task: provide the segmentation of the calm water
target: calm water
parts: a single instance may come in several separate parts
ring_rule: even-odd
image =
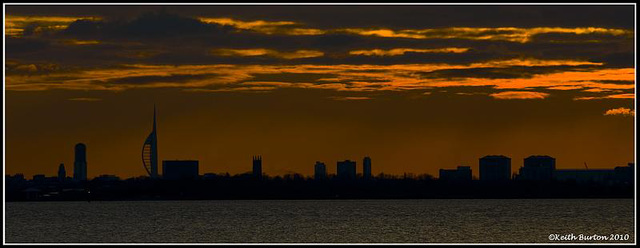
[[[525,242],[530,243],[549,242],[549,234],[593,235],[630,234],[629,242],[633,242],[633,199],[582,199],[570,200],[548,199],[486,200],[430,200],[311,200],[201,201],[61,202],[10,202],[6,204],[6,242],[37,242],[41,243],[54,242],[109,242],[113,243],[130,242],[158,242],[169,243],[204,242],[208,243],[265,242],[375,243],[380,242],[440,243],[457,242],[467,243],[484,242]]]

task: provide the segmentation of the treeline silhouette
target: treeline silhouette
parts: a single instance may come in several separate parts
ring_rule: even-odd
[[[153,179],[146,177],[131,178],[123,180],[113,177],[98,177],[89,181],[55,180],[44,180],[38,182],[7,176],[5,192],[7,201],[62,201],[151,200],[201,200],[224,199],[423,199],[436,198],[440,199],[453,198],[571,198],[633,198],[633,183],[578,183],[574,181],[528,181],[486,182],[476,180],[466,181],[450,181],[438,180],[427,174],[418,175],[408,174],[400,176],[381,174],[369,179],[358,178],[347,180],[333,176],[318,180],[298,174],[270,177],[264,174],[260,179],[250,173],[234,175],[209,173],[195,179],[185,180],[173,180]]]

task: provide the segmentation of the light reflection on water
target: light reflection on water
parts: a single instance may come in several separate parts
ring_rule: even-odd
[[[78,243],[123,243],[136,242],[189,243],[193,242],[216,243],[288,242],[303,243],[465,243],[488,242],[531,243],[550,242],[548,238],[551,233],[593,235],[630,234],[629,240],[623,242],[633,242],[633,199],[425,199],[421,200],[272,200],[220,201],[138,201],[116,202],[12,202],[6,203],[6,243],[31,243],[67,242]]]

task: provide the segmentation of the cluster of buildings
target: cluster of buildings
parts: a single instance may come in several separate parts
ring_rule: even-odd
[[[337,172],[336,177],[343,180],[352,180],[357,178],[356,161],[345,160],[343,161],[338,161],[336,169]],[[323,180],[328,178],[327,167],[323,162],[317,161],[314,166],[314,180]],[[372,174],[371,170],[372,166],[371,158],[367,156],[363,159],[362,179],[368,180],[372,178]]]
[[[195,179],[199,177],[199,162],[196,160],[164,160],[162,163],[162,178],[169,180],[182,180]],[[160,178],[158,171],[158,161],[156,121],[156,111],[154,105],[153,125],[152,130],[143,144],[142,153],[142,162],[145,169],[151,178]],[[337,161],[337,177],[344,180],[356,179],[357,175],[356,170],[356,162],[349,160]],[[263,177],[262,162],[262,156],[252,156],[252,177],[260,179]],[[320,180],[328,177],[326,165],[323,162],[317,161],[314,167],[314,178]],[[372,177],[371,170],[371,158],[366,156],[363,160],[363,171],[362,175],[364,179],[369,179]]]
[[[40,183],[60,183],[76,181],[87,181],[87,166],[86,145],[82,143],[75,144],[74,164],[72,177],[67,177],[67,172],[64,163],[60,163],[56,177],[47,177],[43,174],[37,174],[33,176],[32,181]],[[23,179],[24,181],[24,176],[21,174],[17,174],[15,179]]]
[[[501,155],[488,155],[479,159],[479,182],[507,182],[514,181],[547,182],[558,181],[583,183],[595,183],[603,185],[633,185],[634,175],[634,163],[630,163],[626,166],[619,166],[612,169],[588,169],[585,162],[585,169],[556,169],[556,158],[544,155],[535,155],[525,158],[523,165],[517,172],[512,173],[512,163],[511,158]],[[5,177],[8,188],[19,189],[11,196],[28,199],[80,199],[89,192],[84,182],[88,181],[87,172],[87,145],[79,143],[74,146],[73,176],[68,177],[64,163],[59,164],[57,176],[47,177],[43,174],[34,175],[31,181],[26,180],[22,174]],[[160,175],[159,165],[156,126],[156,111],[154,106],[153,125],[152,130],[143,144],[142,151],[142,164],[151,179],[177,180],[195,180],[201,178],[206,180],[216,175],[211,173],[200,176],[198,160],[161,160],[162,168]],[[361,174],[357,173],[357,162],[350,160],[336,161],[336,174],[329,176],[325,162],[315,161],[313,178],[318,181],[323,181],[330,178],[342,181],[372,180],[372,159],[366,155],[362,160]],[[475,180],[470,166],[459,166],[454,169],[440,169],[438,180],[447,183],[458,183],[471,182]],[[252,172],[246,175],[260,181],[264,177],[262,156],[252,156]],[[114,175],[101,175],[91,179],[109,187],[113,184],[109,182],[117,182],[121,179]],[[295,173],[294,179],[303,177]]]
[[[173,180],[178,180],[195,179],[199,177],[198,162],[197,160],[163,160],[162,179]],[[337,172],[336,177],[345,180],[352,180],[357,178],[356,161],[345,160],[337,162]],[[262,179],[263,175],[262,162],[262,156],[252,156],[252,166],[251,177],[258,179]],[[326,180],[329,176],[326,164],[317,160],[314,166],[314,179],[319,180]],[[371,158],[366,156],[363,160],[362,179],[368,179],[372,178],[371,167]]]
[[[337,161],[337,178],[342,179],[349,180],[357,178],[356,167],[356,161],[346,160],[342,161]],[[327,167],[326,164],[320,161],[316,161],[314,168],[314,180],[322,180],[327,179],[329,175],[327,171]],[[263,174],[262,167],[262,156],[253,156],[253,167],[252,174],[254,178],[262,178]],[[366,156],[363,160],[363,166],[362,177],[365,179],[369,179],[372,177],[371,170],[371,158]]]
[[[626,166],[620,166],[613,169],[556,169],[556,158],[544,155],[538,155],[530,156],[524,159],[524,166],[519,169],[519,173],[511,173],[511,158],[501,155],[489,155],[479,159],[479,180],[485,182],[505,182],[513,180],[530,181],[574,181],[580,183],[592,182],[601,183],[633,183],[634,164],[630,163]],[[150,178],[160,178],[170,180],[189,180],[199,178],[199,160],[162,160],[162,177],[158,172],[158,160],[156,122],[156,110],[154,105],[153,124],[152,130],[145,141],[142,148],[142,163]],[[57,177],[46,177],[41,174],[33,176],[33,181],[42,182],[61,182],[70,181],[79,182],[87,180],[87,145],[78,142],[75,147],[73,178],[67,178],[64,164],[60,164]],[[439,169],[439,180],[451,182],[465,182],[473,180],[471,166],[459,166],[455,169]],[[337,162],[337,178],[343,180],[353,180],[358,178],[356,167],[356,161],[345,160]],[[262,156],[252,156],[252,176],[259,179],[263,178],[262,161]],[[321,180],[328,178],[327,167],[323,162],[317,161],[314,166],[314,179]],[[366,180],[372,178],[372,163],[371,158],[367,156],[362,159],[362,178]],[[107,175],[101,175],[96,179],[103,180],[115,180],[117,176]]]
[[[87,181],[87,146],[82,143],[77,143],[74,148],[73,178],[67,178],[64,162],[59,165],[57,177],[47,177],[42,174],[33,175],[33,181],[39,183],[72,182],[78,182]],[[162,178],[170,180],[195,179],[199,177],[199,160],[162,160]],[[143,165],[148,174],[152,178],[159,178],[158,167],[157,137],[156,128],[156,111],[154,106],[153,126],[152,131],[144,142],[142,152],[142,159]],[[120,180],[117,176],[111,175],[100,175],[94,180],[103,181],[109,181]],[[15,180],[25,180],[21,174],[17,174]]]
[[[489,155],[479,159],[479,180],[486,182],[506,182],[512,180],[544,182],[542,181],[572,181],[578,183],[586,183],[590,182],[607,184],[618,183],[633,183],[634,167],[634,163],[630,163],[626,166],[620,166],[613,169],[587,169],[585,163],[585,169],[556,169],[556,159],[552,157],[544,155],[536,155],[530,156],[524,159],[523,167],[520,168],[518,173],[512,173],[511,168],[511,158],[501,155]],[[473,180],[470,166],[458,166],[457,169],[440,169],[439,174],[439,179],[445,181],[461,182]]]

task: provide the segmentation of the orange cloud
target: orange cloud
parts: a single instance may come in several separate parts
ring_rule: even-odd
[[[31,25],[35,25],[37,27],[34,30],[35,33],[41,32],[44,30],[61,30],[67,28],[69,24],[77,20],[83,19],[96,20],[100,20],[100,17],[91,17],[53,16],[21,16],[7,15],[5,18],[5,35],[15,37],[21,37],[26,27]]]
[[[629,116],[633,116],[635,115],[635,111],[630,109],[621,107],[621,108],[612,109],[608,110],[604,113],[605,116],[614,115]]]
[[[532,67],[533,66],[576,66],[591,65],[598,66],[604,64],[600,62],[594,62],[575,60],[545,60],[530,58],[517,58],[519,59],[502,60],[498,60],[476,63],[471,64],[470,68],[478,68],[499,67],[522,66]]]
[[[556,33],[581,35],[588,34],[605,34],[609,35],[633,37],[633,30],[596,27],[576,27],[572,28],[560,27],[534,27],[528,28],[506,27],[457,27],[422,29],[403,29],[397,30],[386,28],[357,28],[321,29],[303,27],[303,23],[288,21],[271,21],[263,20],[245,21],[224,17],[197,17],[198,20],[204,23],[208,23],[231,26],[243,30],[248,30],[270,35],[276,34],[283,35],[320,35],[332,33],[345,33],[366,36],[373,36],[389,38],[424,39],[458,39],[481,40],[495,40],[525,43],[531,41],[533,36],[541,34]],[[83,19],[99,20],[101,17],[72,17],[50,16],[7,16],[5,20],[5,31],[8,36],[20,36],[27,25],[38,23],[36,31],[49,29],[58,30],[64,29],[73,21]],[[589,40],[586,42],[599,42],[596,40]]]
[[[493,98],[500,99],[542,99],[546,98],[549,94],[540,92],[522,91],[504,91],[506,92],[502,92],[490,94]]]
[[[67,100],[74,101],[100,101],[103,99],[97,98],[71,98]]]
[[[369,97],[365,97],[347,96],[343,96],[337,97],[338,96],[334,97],[330,97],[331,99],[338,100],[368,100],[373,99]]]
[[[307,58],[318,57],[325,56],[323,52],[311,50],[299,50],[292,52],[283,52],[267,49],[215,49],[210,52],[214,55],[221,56],[267,56],[285,59],[294,59]]]
[[[462,53],[467,52],[470,48],[457,48],[453,47],[451,48],[447,48],[425,49],[398,48],[387,50],[378,49],[368,50],[358,50],[350,51],[349,54],[352,55],[376,56],[396,56],[403,55],[408,52],[415,53]]]
[[[311,28],[302,28],[302,23],[287,21],[267,21],[263,20],[251,21],[244,21],[228,18],[199,17],[198,19],[205,23],[212,23],[232,26],[239,29],[250,30],[266,34],[305,35],[320,35],[330,33],[346,33],[365,36],[373,36],[389,38],[426,39],[458,39],[481,40],[495,40],[525,43],[531,41],[533,36],[541,34],[556,33],[581,35],[590,34],[602,34],[633,37],[633,31],[622,29],[595,27],[576,27],[572,28],[560,27],[534,27],[528,28],[506,27],[457,27],[422,29],[405,29],[395,30],[387,28],[351,28],[329,29],[324,30]],[[589,40],[585,42],[597,42],[599,41]]]
[[[425,35],[416,34],[412,32],[400,31],[396,31],[389,29],[373,29],[351,28],[347,28],[343,29],[339,29],[335,31],[342,32],[360,35],[367,36],[374,36],[390,38],[402,38],[421,39],[425,39]]]
[[[73,40],[68,40],[64,43],[71,45],[94,45],[99,44],[102,42],[95,40],[79,40],[71,39]]]
[[[515,91],[522,95],[534,88],[546,88],[552,90],[564,90],[581,87],[592,89],[602,89],[602,92],[590,92],[594,94],[591,99],[601,98],[633,98],[634,94],[621,93],[611,94],[612,90],[632,90],[635,86],[634,68],[602,69],[593,68],[581,71],[569,71],[538,75],[528,78],[500,78],[496,79],[463,77],[459,78],[423,78],[424,73],[438,70],[501,67],[507,68],[514,65],[544,66],[549,64],[558,65],[578,65],[591,62],[549,60],[522,60],[490,61],[465,65],[431,64],[361,65],[227,65],[222,64],[214,65],[124,65],[114,68],[93,69],[78,71],[56,70],[45,73],[29,70],[36,67],[28,65],[11,64],[11,73],[7,73],[5,89],[17,91],[60,89],[75,90],[100,90],[119,91],[136,88],[173,88],[213,90],[224,88],[257,87],[319,89],[352,92],[430,90],[435,88],[458,87],[489,87],[500,90]],[[284,82],[288,74],[318,74],[323,76],[310,81],[296,82]],[[264,81],[254,80],[257,74],[283,75],[283,81]],[[135,78],[144,78],[146,83],[134,83]],[[497,93],[495,97],[509,97],[504,93]],[[534,96],[538,98],[547,96],[539,93]],[[590,99],[577,97],[576,101]],[[26,68],[19,71],[13,69],[22,67]],[[242,89],[225,91],[242,91]]]
[[[524,43],[530,42],[532,37],[539,34],[554,33],[560,33],[581,35],[586,34],[606,34],[618,36],[632,36],[633,32],[630,30],[593,27],[566,28],[558,27],[541,27],[527,28],[505,27],[488,28],[478,27],[452,27],[450,28],[422,29],[408,29],[402,30],[350,28],[335,30],[338,32],[343,32],[366,36],[374,36],[392,38],[429,39],[459,39],[482,40],[499,40]]]
[[[224,87],[226,88],[214,89],[185,89],[185,91],[198,92],[235,92],[239,91],[250,92],[266,92],[271,91],[277,89],[277,87]]]
[[[549,87],[546,89],[555,90],[572,90],[581,89],[584,87],[582,86],[576,86],[568,85],[564,86],[565,85],[561,86],[557,86]]]
[[[635,98],[635,94],[631,93],[625,93],[623,94],[617,94],[601,96],[594,96],[580,97],[576,97],[572,100],[588,100],[607,99],[633,99]]]
[[[500,79],[490,79],[492,80],[473,78],[467,78],[458,83],[471,86],[475,85],[494,86],[498,89],[522,89],[536,87],[552,88],[566,90],[566,87],[578,87],[604,89],[633,89],[635,86],[634,82],[635,78],[635,72],[633,68],[621,68],[619,69],[597,69],[589,71],[571,71],[536,75],[530,78]],[[617,84],[611,83],[600,83],[596,81],[617,81],[622,82]]]
[[[204,23],[211,23],[231,26],[238,29],[250,30],[266,34],[274,34],[297,35],[320,35],[325,33],[325,31],[319,29],[305,28],[299,28],[300,24],[295,22],[287,21],[266,21],[262,20],[252,21],[242,21],[230,18],[218,18],[198,17],[199,20]]]
[[[610,91],[612,90],[605,89],[595,88],[592,88],[583,90],[585,92],[605,92]]]
[[[278,21],[272,22],[260,20],[256,21],[243,21],[237,20],[230,18],[214,18],[201,17],[197,18],[202,22],[207,23],[213,23],[221,25],[228,25],[233,26],[237,28],[244,29],[253,29],[265,27],[273,27],[282,26],[295,25],[295,22],[287,21]]]
[[[625,93],[627,94],[622,94],[608,95],[607,98],[620,99],[633,99],[635,98],[635,94],[631,93]]]

